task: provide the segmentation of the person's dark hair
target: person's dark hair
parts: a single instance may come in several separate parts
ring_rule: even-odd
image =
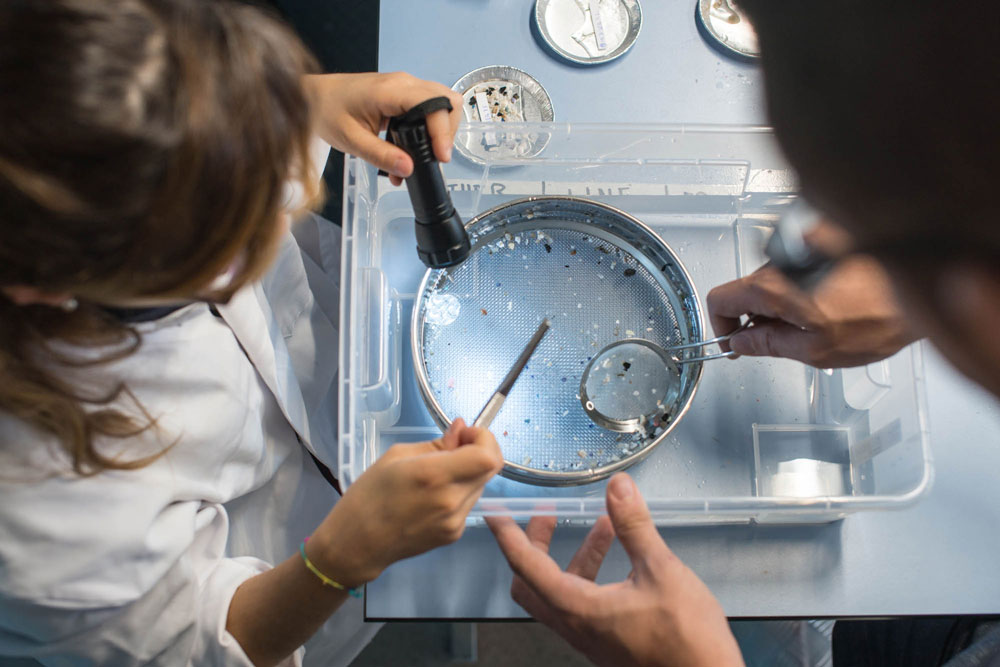
[[[804,0],[739,0],[758,31],[770,121],[788,158],[799,173],[804,194],[854,233],[862,245],[915,237],[957,239],[956,245],[994,255],[1000,252],[1000,226],[996,219],[997,153],[1000,148],[1000,93],[996,83],[1000,66],[1000,21],[994,19],[995,7],[982,1],[958,4],[940,1]]]
[[[139,334],[104,315],[97,303],[124,303],[141,298],[192,299],[229,267],[236,269],[226,294],[262,274],[276,247],[287,181],[299,179],[313,192],[308,150],[312,129],[311,111],[300,78],[313,69],[312,60],[292,33],[254,8],[212,0],[13,0],[0,7],[0,287],[29,286],[52,294],[71,293],[82,305],[72,314],[44,305],[19,306],[0,292],[0,410],[57,437],[71,455],[75,470],[83,475],[107,468],[132,468],[148,463],[152,457],[125,460],[102,452],[96,440],[134,435],[152,422],[122,384],[98,391],[70,381],[71,369],[121,358],[139,347]],[[102,354],[73,354],[79,345],[103,347]]]

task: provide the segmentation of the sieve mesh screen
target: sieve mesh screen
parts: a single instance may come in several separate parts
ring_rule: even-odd
[[[495,390],[528,339],[545,316],[553,323],[491,426],[508,462],[547,474],[566,473],[581,478],[588,471],[621,461],[651,445],[664,430],[660,427],[645,434],[613,432],[595,424],[580,405],[580,381],[589,361],[610,342],[639,337],[663,347],[683,342],[692,331],[690,323],[677,319],[685,301],[669,288],[671,279],[659,270],[633,246],[599,227],[569,217],[528,215],[509,224],[493,225],[476,237],[471,257],[456,268],[429,272],[416,306],[417,363],[422,365],[432,410],[447,422],[461,416],[471,422]],[[690,398],[695,382],[687,381],[670,408],[673,413]]]

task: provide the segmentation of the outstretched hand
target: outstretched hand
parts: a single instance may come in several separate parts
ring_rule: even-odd
[[[564,572],[547,553],[556,523],[555,517],[532,518],[524,532],[510,517],[489,517],[487,521],[515,574],[511,590],[512,598],[534,617],[550,627],[599,666],[637,665],[647,667],[726,667],[744,665],[722,609],[705,585],[671,552],[658,533],[639,490],[629,476],[621,472],[610,481],[607,491],[607,516],[598,520]],[[600,586],[594,582],[604,558],[616,535],[629,555],[633,569],[626,581]]]

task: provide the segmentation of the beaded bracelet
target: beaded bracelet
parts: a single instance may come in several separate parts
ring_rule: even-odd
[[[352,588],[350,589],[328,577],[319,570],[310,560],[307,556],[305,550],[305,546],[309,539],[307,536],[300,545],[299,550],[301,556],[307,568],[326,585],[330,586],[336,589],[347,592],[351,596],[357,598],[361,598],[361,592],[360,588]]]

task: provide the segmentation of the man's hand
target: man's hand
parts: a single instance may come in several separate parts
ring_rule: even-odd
[[[610,480],[607,492],[607,516],[597,521],[564,573],[547,552],[556,523],[553,517],[533,518],[524,532],[510,518],[492,517],[486,519],[514,572],[511,596],[531,615],[550,627],[599,666],[686,667],[729,667],[744,664],[721,607],[698,577],[676,558],[658,534],[645,502],[631,478],[622,472]],[[624,582],[600,586],[593,582],[616,534],[632,561],[632,572]]]
[[[798,360],[820,368],[859,366],[886,358],[917,338],[910,330],[896,301],[886,273],[876,261],[864,257],[851,257],[838,264],[813,293],[805,293],[797,288],[772,267],[765,266],[748,276],[714,288],[706,297],[710,318],[717,335],[727,334],[738,327],[740,315],[753,314],[758,316],[753,326],[720,345],[724,351],[731,349],[739,355],[784,357]]]
[[[320,136],[338,150],[356,155],[390,174],[390,179],[396,186],[413,171],[413,161],[405,151],[379,138],[379,132],[384,130],[389,118],[403,113],[427,99],[443,96],[450,98],[453,108],[451,112],[442,110],[428,115],[427,124],[436,157],[441,163],[450,161],[454,137],[462,114],[462,97],[440,83],[421,80],[402,72],[391,73],[333,74],[306,76],[305,84],[316,105]]]

